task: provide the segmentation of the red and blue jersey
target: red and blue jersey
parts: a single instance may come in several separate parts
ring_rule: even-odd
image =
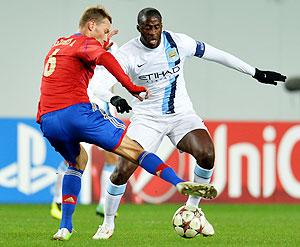
[[[97,60],[106,51],[96,39],[79,34],[76,34],[69,37],[63,37],[58,39],[47,54],[44,63],[44,70],[41,82],[41,93],[38,110],[37,121],[40,122],[40,117],[46,113],[61,109],[79,103],[84,103],[89,102],[87,91],[89,81],[93,75]]]

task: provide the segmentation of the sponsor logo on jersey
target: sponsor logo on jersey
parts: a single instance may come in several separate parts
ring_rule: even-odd
[[[149,73],[151,74],[140,75],[138,78],[143,81],[149,81],[147,82],[155,81],[159,81],[165,79],[169,79],[174,77],[178,74],[180,70],[180,66],[176,65],[178,66],[173,67],[163,71],[159,72]]]

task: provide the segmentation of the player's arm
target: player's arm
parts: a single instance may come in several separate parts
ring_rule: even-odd
[[[103,90],[103,88],[99,85],[95,86],[95,83],[91,84],[90,82],[90,89],[92,92],[94,96],[103,101],[111,103],[116,109],[118,113],[122,113],[127,112],[128,114],[130,110],[132,110],[131,106],[128,103],[125,99],[120,96],[114,94],[111,90],[107,89]]]
[[[240,59],[224,51],[218,49],[208,44],[201,42],[197,42],[197,46],[195,56],[200,57],[206,60],[213,61],[223,65],[237,70],[243,73],[248,74],[262,83],[269,84],[277,85],[277,82],[280,81],[284,82],[287,77],[277,72],[269,71],[262,71],[258,69],[251,66]]]
[[[89,63],[94,61],[97,65],[101,65],[105,67],[121,84],[124,87],[135,97],[142,101],[143,99],[139,94],[145,91],[147,96],[147,89],[144,87],[135,85],[121,67],[118,62],[111,53],[106,51],[95,38],[87,38],[83,43],[80,48],[78,52],[78,56],[85,61]]]
[[[111,103],[116,109],[118,113],[122,113],[127,112],[128,114],[130,110],[132,110],[131,106],[129,105],[125,99],[119,96],[114,94],[112,91],[112,86],[110,87],[101,86],[101,80],[103,81],[103,73],[108,73],[107,71],[99,70],[95,69],[93,78],[91,80],[89,84],[89,91],[97,98],[103,101]],[[111,80],[111,85],[115,84],[117,82],[115,78],[111,77],[107,78],[104,77],[107,80]]]
[[[116,109],[118,113],[123,113],[125,112],[130,113],[128,112],[133,109],[131,107],[126,100],[120,96],[116,95],[109,90],[100,90],[99,91],[100,87],[98,87],[94,89],[90,89],[93,91],[94,96],[103,101],[111,103]]]
[[[135,85],[124,71],[117,60],[115,58],[112,54],[108,52],[103,52],[105,53],[100,54],[96,61],[97,65],[101,65],[105,67],[121,84],[124,87],[134,96],[141,100],[143,100],[144,99],[138,95],[142,92],[146,92],[147,94],[147,91],[145,87]]]

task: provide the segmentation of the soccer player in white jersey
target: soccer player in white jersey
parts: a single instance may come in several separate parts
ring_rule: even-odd
[[[162,30],[162,16],[158,10],[151,8],[145,8],[139,12],[137,29],[140,33],[140,36],[131,40],[119,48],[117,56],[120,63],[125,71],[137,85],[145,86],[151,91],[148,99],[141,102],[134,100],[132,105],[133,111],[133,116],[127,132],[128,136],[147,150],[156,151],[164,136],[168,136],[172,143],[180,150],[190,154],[198,161],[194,171],[194,181],[201,183],[209,183],[213,172],[215,154],[212,140],[202,119],[196,115],[186,89],[183,74],[183,67],[185,59],[192,56],[215,62],[249,75],[263,83],[276,85],[278,81],[285,81],[286,77],[278,73],[270,71],[262,71],[249,65],[232,55],[201,41],[197,41],[186,35]],[[128,162],[122,161],[120,166],[113,173],[111,177],[112,182],[119,185],[125,184],[136,168]],[[202,235],[209,236],[214,235],[214,227],[205,219]],[[185,204],[199,206],[201,197],[190,196]],[[118,205],[114,204],[108,199],[105,203],[111,208],[109,216],[105,214],[104,223],[107,216],[112,218],[113,209],[116,213]],[[112,235],[113,229],[103,234],[101,238],[106,239]],[[105,228],[112,229],[115,225],[112,223]]]

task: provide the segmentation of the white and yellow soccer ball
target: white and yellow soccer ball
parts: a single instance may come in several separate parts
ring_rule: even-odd
[[[202,216],[202,212],[197,208],[193,206],[188,206],[184,205],[177,210],[174,215],[172,221],[175,232],[180,236],[186,238],[192,238],[202,233],[202,227],[203,227],[201,222]]]

